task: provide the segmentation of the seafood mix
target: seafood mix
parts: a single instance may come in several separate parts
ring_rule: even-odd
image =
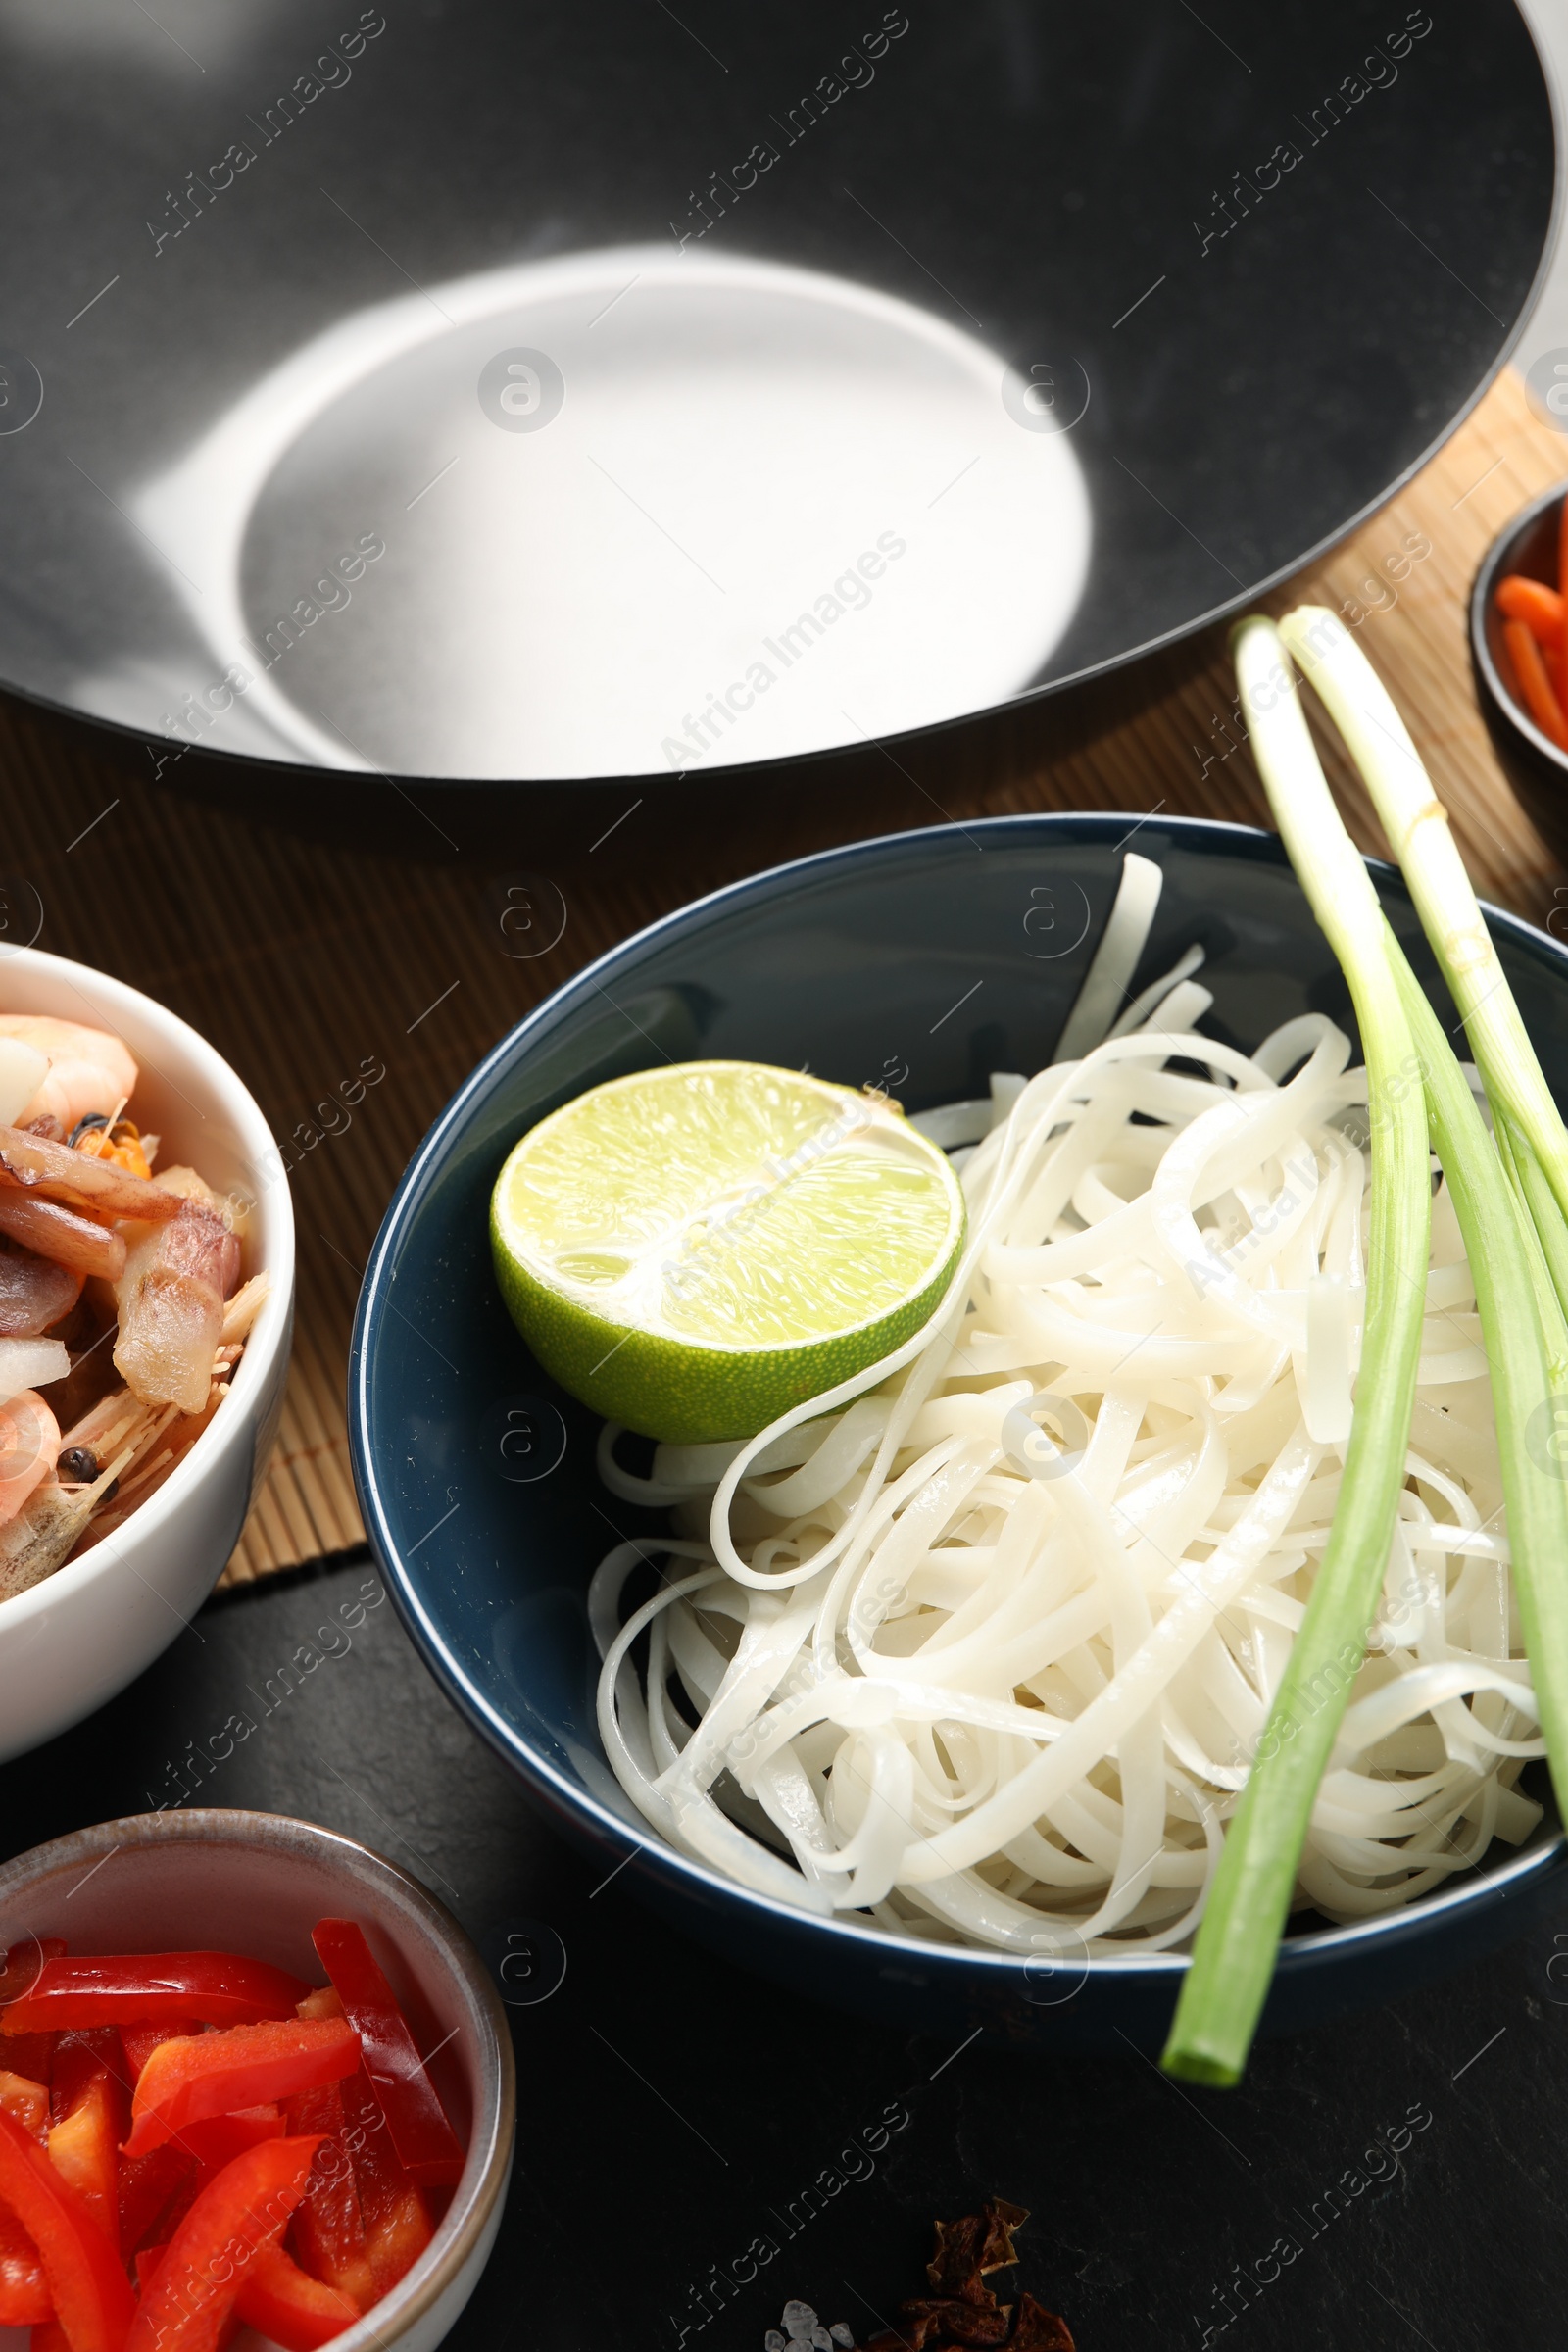
[[[187,1165],[156,1169],[159,1142],[126,1117],[138,1082],[137,1064],[121,1040],[104,1031],[49,1016],[0,1013],[0,1602],[27,1590],[111,1533],[167,1479],[219,1408],[268,1290],[265,1273],[240,1283],[245,1210]]]

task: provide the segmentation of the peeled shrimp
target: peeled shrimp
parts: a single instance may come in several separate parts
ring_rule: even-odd
[[[81,1275],[97,1275],[113,1283],[123,1273],[126,1245],[118,1233],[55,1200],[43,1198],[38,1192],[0,1185],[0,1231],[38,1256]]]
[[[49,1062],[48,1073],[16,1121],[19,1126],[47,1115],[58,1119],[68,1135],[88,1114],[112,1115],[134,1093],[138,1076],[137,1064],[120,1038],[97,1028],[46,1015],[0,1013],[0,1037],[14,1037],[44,1054]]]
[[[23,1250],[0,1247],[0,1337],[35,1337],[47,1331],[74,1307],[83,1286],[83,1273]]]
[[[48,1404],[34,1390],[24,1391],[0,1407],[0,1527],[14,1519],[37,1488],[54,1473],[62,1443],[60,1429]]]
[[[109,1160],[69,1149],[66,1145],[15,1128],[0,1126],[0,1181],[85,1208],[97,1217],[157,1222],[174,1217],[181,1207],[178,1198],[145,1178],[138,1177]]]
[[[177,1404],[184,1413],[200,1412],[207,1404],[215,1351],[220,1344],[225,1299],[239,1279],[240,1244],[219,1216],[195,1200],[176,1200],[177,1213],[167,1223],[128,1229],[125,1270],[115,1288],[120,1326],[113,1361],[134,1396],[142,1401]]]

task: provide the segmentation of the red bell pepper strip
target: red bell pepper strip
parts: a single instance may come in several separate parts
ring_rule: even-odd
[[[109,2244],[119,2247],[119,2189],[117,2156],[122,2122],[119,2085],[107,2075],[98,2075],[87,2085],[70,2115],[50,2127],[47,2150],[50,2163],[78,2196]]]
[[[152,2249],[137,2253],[135,2264],[138,2296],[143,2298],[168,2251],[168,2243],[164,2242]],[[241,2324],[237,2310],[220,2324],[217,2334],[209,2339],[213,2352],[221,2352],[239,2328]],[[67,2352],[62,2342],[61,2352]]]
[[[367,2250],[376,2298],[385,2295],[404,2276],[431,2240],[433,2226],[424,2190],[409,2177],[398,2156],[374,2088],[363,2067],[342,2085],[345,2126],[345,2144],[352,2157],[365,2230]]]
[[[235,2158],[200,2194],[177,2229],[132,2320],[122,2352],[206,2352],[237,2299],[259,2247],[279,2237],[298,2203],[318,2142],[313,2136],[268,2140]]]
[[[132,2128],[123,2152],[135,2157],[176,2134],[184,2126],[297,2092],[350,2074],[360,2063],[359,2037],[345,2020],[303,2021],[290,2018],[237,2027],[162,2044],[148,2060],[136,2084],[132,2107]]]
[[[123,2078],[123,2056],[117,2029],[102,2027],[61,2035],[56,2049],[51,2095],[51,2121],[47,2145],[52,2164],[79,2195],[111,2245],[119,2246],[118,2151],[127,2121],[128,2090]]]
[[[182,2018],[221,2027],[290,2016],[309,1987],[300,1980],[265,1962],[222,1952],[178,1952],[159,1954],[106,1955],[46,1958],[31,1987],[0,2014],[0,2031],[11,2034]]]
[[[35,2138],[42,2142],[49,2115],[49,2091],[46,2085],[10,2072],[0,2072],[0,2109],[10,2114]]]
[[[153,2022],[122,2023],[119,2031],[128,2081],[133,2086],[150,2055],[164,2040],[193,2036],[201,2032],[202,2020],[189,2015]]]
[[[201,2167],[176,2141],[170,2141],[141,2159],[121,2157],[119,2169],[119,2241],[123,2257],[130,2259],[148,2244],[165,2243],[201,2185]]]
[[[7,2003],[29,1992],[34,1986],[42,1968],[48,1961],[66,1958],[69,1947],[63,1938],[27,1936],[8,1947],[0,1964],[0,2002]]]
[[[169,2249],[167,2240],[151,2248],[138,2250],[134,2258],[135,2281],[139,2295],[144,2295]]]
[[[53,2306],[44,2273],[34,2244],[7,2206],[0,2206],[0,2327],[31,2327],[48,2321],[53,2315]]]
[[[139,2252],[135,2259],[136,2285],[139,2298],[143,2299],[169,2250],[169,2242],[165,2241],[152,2248]],[[220,2325],[216,2336],[209,2339],[214,2352],[221,2352],[242,2324],[236,2311]]]
[[[464,2169],[464,2153],[441,2105],[408,2025],[358,1923],[328,1918],[318,1923],[312,1939],[364,2047],[366,2065],[403,2168],[416,2182],[432,2185],[455,2184]]]
[[[307,2273],[350,2298],[363,2313],[375,2301],[377,2291],[370,2268],[357,2180],[347,2146],[341,2084],[331,2083],[297,2095],[288,2103],[287,2124],[290,2133],[314,2132],[324,2136],[291,2228],[294,2250]]]
[[[358,2305],[342,2292],[303,2271],[276,2242],[259,2249],[235,2305],[241,2320],[289,2352],[313,2352],[356,2323],[361,2316]]]
[[[9,2003],[32,1991],[45,1961],[65,1957],[68,1947],[64,1940],[56,1937],[38,1938],[28,1937],[9,1947],[0,1966],[0,2003]]]
[[[59,2323],[52,2320],[41,2326],[34,2326],[29,2340],[29,2352],[71,2352],[70,2342]]]
[[[0,2004],[7,2004],[31,1991],[46,1960],[66,1956],[67,1947],[63,1938],[28,1938],[10,1947],[0,1965]],[[0,2047],[9,2070],[28,2080],[44,2083],[50,2081],[56,2036],[51,2033],[17,2035]]]
[[[126,2254],[169,2241],[201,2191],[237,2155],[267,2139],[282,2136],[285,2129],[280,2111],[271,2104],[183,2127],[176,2135],[143,2157],[121,2157],[122,2205],[121,2245]],[[130,2182],[145,2172],[149,2177],[137,2194],[133,2236],[127,2204],[133,2194]]]
[[[55,2314],[74,2352],[122,2352],[133,2311],[131,2291],[114,2247],[44,2153],[14,2119],[0,2112],[0,2199],[9,2206],[37,2249]]]
[[[107,2075],[118,2086],[123,2082],[123,2056],[119,2034],[114,2028],[98,2028],[61,2034],[57,2038],[51,2075],[51,2121],[61,2122],[74,2110],[93,2082]],[[8,2054],[8,2045],[0,2042],[0,2056]]]
[[[181,2126],[176,2142],[214,2175],[239,2154],[265,2140],[284,2136],[286,2127],[278,2104],[269,2102]]]
[[[52,2076],[56,2034],[21,2034],[0,2040],[0,2055],[10,2072],[42,2084],[49,2084]]]

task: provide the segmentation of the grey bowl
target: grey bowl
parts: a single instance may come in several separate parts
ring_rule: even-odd
[[[500,1301],[489,1263],[487,1200],[501,1162],[520,1132],[589,1084],[664,1059],[734,1055],[800,1067],[854,1084],[882,1077],[910,1110],[982,1093],[989,1069],[1032,1069],[1048,1059],[1113,895],[1130,821],[1123,814],[999,818],[860,843],[738,883],[641,932],[556,993],[498,1046],[444,1110],[406,1171],[372,1252],[359,1304],[349,1389],[356,1479],[368,1532],[403,1618],[438,1680],[568,1835],[668,1920],[747,1967],[830,2003],[955,2035],[981,2024],[1021,2045],[1160,2042],[1187,1960],[1163,1954],[1056,1967],[991,1952],[921,1945],[842,1917],[822,1922],[747,1891],[665,1847],[633,1812],[604,1761],[595,1725],[596,1666],[583,1600],[590,1571],[617,1536],[656,1532],[662,1520],[613,1503],[594,1475],[595,1417],[555,1388],[530,1358]],[[1354,1027],[1344,982],[1274,836],[1222,824],[1154,818],[1135,827],[1137,848],[1164,867],[1165,889],[1142,977],[1160,971],[1195,938],[1206,945],[1211,1032],[1245,1047],[1308,1007]],[[1285,1942],[1264,2028],[1284,2032],[1389,1997],[1526,1931],[1561,1891],[1568,1861],[1552,1818],[1529,1839],[1406,1912],[1343,1928],[1307,1926]],[[1499,952],[1553,1086],[1568,1091],[1568,956],[1541,932],[1494,913]],[[1394,926],[1451,1022],[1401,882],[1384,865],[1373,868]]]
[[[27,1851],[0,1868],[0,1949],[34,1936],[63,1935],[74,1952],[234,1948],[314,1980],[322,1975],[311,1942],[311,1928],[324,1915],[359,1919],[422,2047],[436,2054],[429,2071],[467,2153],[464,2170],[430,2246],[394,2289],[332,2344],[346,2352],[436,2352],[475,2288],[496,2237],[511,2171],[515,2126],[514,2063],[504,2010],[480,1957],[452,1914],[399,1867],[335,1832],[300,1820],[242,1810],[197,1809],[121,1819],[82,1830]]]
[[[1560,855],[1568,851],[1568,756],[1537,726],[1520,699],[1494,601],[1497,582],[1516,571],[1556,588],[1564,486],[1559,484],[1539,497],[1514,517],[1489,548],[1473,583],[1468,622],[1473,673],[1479,703],[1496,756],[1533,823]]]

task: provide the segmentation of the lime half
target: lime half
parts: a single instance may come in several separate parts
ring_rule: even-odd
[[[741,1061],[710,1061],[646,1071],[594,1088],[524,1134],[506,1161],[493,1191],[491,1232],[498,1279],[510,1311],[543,1368],[593,1409],[656,1439],[687,1443],[752,1436],[787,1410],[878,1360],[922,1325],[940,1301],[963,1241],[965,1203],[946,1157],[883,1100],[805,1075]]]

